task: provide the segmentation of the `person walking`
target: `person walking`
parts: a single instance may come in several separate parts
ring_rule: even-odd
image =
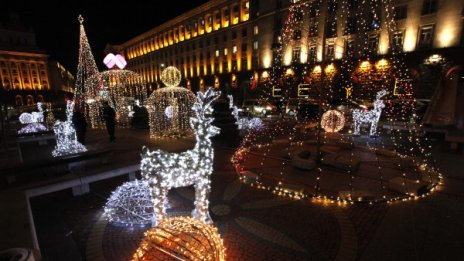
[[[76,133],[77,141],[82,144],[84,145],[85,143],[85,138],[87,125],[86,120],[84,114],[80,108],[78,107],[74,107],[72,119],[72,122],[74,126]]]
[[[109,106],[108,101],[104,101],[103,104],[103,117],[105,121],[107,130],[110,137],[109,136],[109,141],[112,142],[114,142],[116,138],[115,137],[115,131],[116,115],[115,110],[111,107]]]

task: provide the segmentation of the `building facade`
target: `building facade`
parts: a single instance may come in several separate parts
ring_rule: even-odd
[[[49,60],[49,55],[38,47],[36,43],[35,34],[31,31],[23,28],[19,23],[19,19],[15,14],[11,15],[8,24],[4,26],[0,26],[0,81],[2,89],[8,93],[8,103],[13,103],[19,106],[29,104],[33,104],[38,101],[48,101],[59,92],[67,93],[71,93],[74,77],[62,66],[58,62]]]
[[[185,80],[185,85],[196,90],[208,86],[219,86],[229,88],[249,88],[255,81],[259,84],[269,78],[269,71],[275,60],[277,48],[282,52],[282,62],[284,66],[303,64],[315,64],[328,60],[338,61],[344,57],[359,36],[356,30],[350,30],[354,23],[360,23],[356,13],[363,7],[360,0],[321,0],[315,1],[293,0],[212,0],[116,47],[128,60],[127,68],[139,73],[152,88],[158,88],[162,69],[167,66],[172,65],[180,69]],[[396,0],[392,10],[377,9],[377,22],[373,21],[371,31],[362,37],[367,39],[365,48],[376,51],[379,56],[386,55],[394,49],[403,51],[417,63],[443,54],[455,58],[454,50],[461,54],[463,42],[463,16],[464,0]],[[291,1],[308,2],[309,9],[296,18],[301,23],[298,30],[293,29],[293,39],[284,43],[280,43],[283,28]],[[395,26],[387,26],[385,20],[388,15],[394,15]]]

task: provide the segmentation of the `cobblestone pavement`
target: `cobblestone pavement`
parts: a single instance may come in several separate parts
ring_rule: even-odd
[[[446,164],[455,164],[462,159],[462,155],[456,155],[453,163],[442,161],[447,172],[459,181],[445,182],[438,192],[424,200],[375,205],[355,205],[343,207],[307,201],[294,201],[276,197],[270,192],[256,190],[238,182],[229,162],[232,150],[218,148],[216,152],[215,171],[212,178],[212,187],[210,213],[224,240],[228,260],[457,260],[464,233],[463,219],[464,215],[464,204],[462,188],[462,175]],[[130,260],[141,239],[146,228],[134,228],[115,226],[101,219],[102,209],[105,199],[113,189],[122,183],[124,179],[115,179],[91,185],[91,194],[73,198],[68,191],[35,198],[32,203],[41,250],[45,260]],[[171,215],[188,214],[193,208],[193,188],[183,188],[171,191],[169,195]]]

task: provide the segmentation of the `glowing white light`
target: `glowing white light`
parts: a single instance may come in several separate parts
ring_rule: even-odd
[[[43,112],[42,103],[38,102],[37,104],[38,112],[26,113],[22,113],[19,118],[20,123],[24,124],[28,124],[27,125],[21,128],[18,132],[18,134],[27,134],[32,133],[43,132],[47,131],[47,128],[41,123],[44,121],[44,117]]]
[[[109,53],[104,59],[103,61],[106,66],[110,69],[114,67],[115,65],[120,69],[124,69],[127,64],[127,63],[124,57],[119,54],[115,55],[113,53]]]
[[[135,180],[135,181],[126,182],[113,191],[106,204],[104,210],[104,214],[107,219],[112,222],[128,225],[146,225],[151,224],[153,213],[153,203],[151,189],[146,181]]]
[[[232,95],[228,95],[229,101],[229,107],[232,109],[232,113],[235,119],[236,119],[236,123],[239,129],[245,129],[243,130],[250,129],[259,129],[263,127],[263,123],[261,119],[259,118],[250,118],[252,119],[244,118],[240,118],[239,116],[239,112],[238,107],[234,105],[233,101],[233,97]]]
[[[381,98],[387,94],[386,89],[381,91],[377,92],[376,99],[374,102],[374,109],[367,111],[356,109],[352,111],[354,125],[354,129],[353,134],[356,135],[360,135],[360,128],[362,123],[366,123],[370,124],[370,131],[368,135],[373,136],[377,135],[377,127],[382,111],[385,106]]]
[[[172,105],[168,105],[170,106],[166,107],[165,112],[164,112],[167,118],[168,117],[170,119],[172,119],[174,115],[174,110]]]
[[[68,101],[66,110],[67,120],[63,122],[57,120],[54,126],[54,131],[56,138],[56,144],[55,148],[52,152],[52,156],[56,157],[79,153],[87,151],[86,147],[77,141],[76,132],[73,126],[72,121],[74,102]]]
[[[167,217],[165,206],[168,191],[174,187],[182,187],[194,185],[196,198],[195,203],[195,208],[192,214],[193,216],[203,222],[211,222],[208,210],[209,203],[208,199],[210,191],[210,176],[213,170],[213,163],[214,153],[210,138],[220,133],[220,129],[210,124],[214,120],[206,116],[212,113],[211,103],[219,97],[220,92],[214,92],[211,87],[204,93],[198,92],[197,96],[197,100],[193,107],[196,116],[190,118],[190,123],[195,133],[196,139],[196,143],[194,148],[185,152],[179,153],[169,153],[161,150],[151,151],[147,147],[142,148],[141,172],[144,178],[150,185],[152,189],[154,212],[152,224],[154,227],[162,220]]]

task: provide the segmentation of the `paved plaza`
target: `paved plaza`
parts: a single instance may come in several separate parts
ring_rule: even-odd
[[[343,206],[306,199],[302,200],[293,200],[277,196],[268,191],[258,190],[240,182],[230,162],[234,150],[217,144],[210,201],[210,213],[224,240],[228,260],[458,260],[462,253],[461,243],[464,238],[464,175],[462,171],[462,154],[448,150],[438,138],[434,143],[434,155],[445,177],[444,182],[435,193],[424,199],[388,204],[356,204]],[[127,180],[127,176],[123,176],[90,184],[90,193],[81,196],[73,197],[69,189],[30,199],[39,246],[44,260],[130,260],[148,227],[128,227],[111,224],[102,218],[103,206],[112,190]],[[125,129],[119,131],[116,144],[106,143],[106,133],[93,129],[89,134],[89,146],[107,147],[114,151],[113,160],[129,164],[140,160],[139,152],[142,145],[147,144],[153,148],[167,146],[178,152],[194,145],[192,139],[168,143],[150,143],[147,131]],[[193,208],[193,187],[173,189],[169,194],[169,215],[188,215]],[[24,189],[31,185],[20,183],[4,189],[0,194],[5,203],[1,212],[6,213],[5,206],[15,205],[3,198],[9,192]],[[9,235],[14,242],[16,236],[5,228],[6,223],[2,223],[2,235]],[[8,239],[2,236],[1,248],[8,247]],[[20,246],[20,241],[16,240],[16,246]],[[2,213],[2,220],[8,221]]]

